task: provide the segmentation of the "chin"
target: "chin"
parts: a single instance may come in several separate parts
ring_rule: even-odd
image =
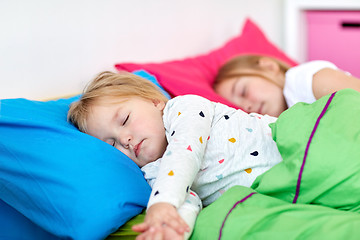
[[[151,157],[147,159],[146,159],[145,163],[146,161],[146,164],[153,162],[160,158],[162,156],[158,157],[153,156]]]

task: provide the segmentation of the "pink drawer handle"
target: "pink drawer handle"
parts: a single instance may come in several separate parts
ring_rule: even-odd
[[[341,23],[343,24],[341,24],[343,28],[360,28],[360,20],[359,22],[355,22],[345,21],[343,22]]]

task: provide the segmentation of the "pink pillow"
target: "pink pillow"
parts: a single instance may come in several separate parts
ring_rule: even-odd
[[[207,98],[210,100],[223,103],[233,107],[237,107],[214,92],[212,85],[215,79],[219,67],[232,57],[243,54],[259,54],[272,56],[284,61],[292,66],[298,65],[281,50],[268,40],[260,28],[253,22],[247,18],[242,31],[240,35],[232,39],[220,48],[203,55],[188,58],[181,60],[170,61],[159,63],[148,63],[144,64],[136,63],[119,63],[114,66],[118,71],[132,71],[141,69],[145,70],[156,77],[159,83],[173,96],[188,94],[196,94]]]

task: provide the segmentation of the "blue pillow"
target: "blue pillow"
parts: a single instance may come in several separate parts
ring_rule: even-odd
[[[145,70],[142,69],[131,72],[150,81],[160,88],[160,91],[169,99],[171,98],[168,92],[162,87],[158,81],[155,76],[147,72],[146,70]]]
[[[1,200],[0,201],[0,239],[7,240],[39,240],[43,239],[50,240],[61,240],[57,237],[48,233],[25,217],[20,213],[11,207]]]
[[[0,199],[9,206],[46,231],[60,238],[77,239],[103,239],[135,215],[139,214],[146,205],[151,190],[137,165],[119,151],[102,141],[79,131],[65,119],[67,114],[69,104],[77,97],[54,101],[42,102],[23,99],[10,99],[0,100]],[[18,232],[23,228],[19,225]]]

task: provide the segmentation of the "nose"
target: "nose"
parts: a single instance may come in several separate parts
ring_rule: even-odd
[[[255,110],[253,108],[253,104],[252,102],[248,100],[244,100],[243,103],[242,107],[244,111],[245,110],[246,112],[250,112]]]
[[[128,147],[129,149],[129,145],[132,139],[131,135],[127,134],[122,134],[122,136],[120,136],[120,143],[123,147],[127,149]]]

